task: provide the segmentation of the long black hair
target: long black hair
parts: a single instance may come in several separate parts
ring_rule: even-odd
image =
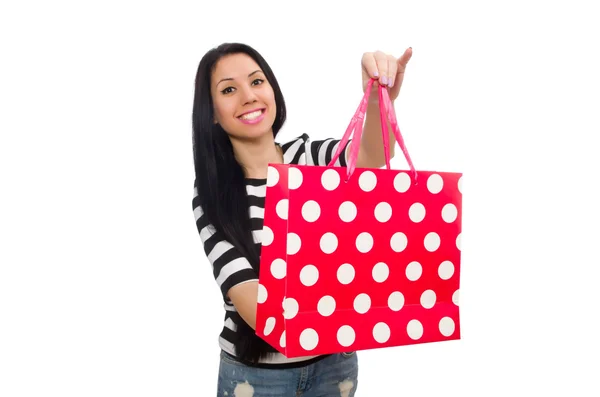
[[[272,129],[274,138],[285,122],[286,110],[284,98],[274,74],[267,62],[256,50],[246,44],[236,43],[225,43],[208,51],[200,61],[196,74],[192,121],[193,135],[193,148],[195,172],[195,185],[198,191],[198,198],[204,214],[217,231],[243,255],[247,258],[258,275],[259,271],[260,247],[254,242],[249,213],[249,206],[243,169],[234,156],[233,148],[229,137],[220,125],[214,123],[214,112],[211,91],[211,77],[217,63],[223,56],[242,53],[251,57],[260,67],[274,92],[276,107],[276,116]],[[237,338],[235,342],[236,354],[246,361],[255,362],[267,352],[277,352],[274,348],[256,335],[254,330],[237,314]]]

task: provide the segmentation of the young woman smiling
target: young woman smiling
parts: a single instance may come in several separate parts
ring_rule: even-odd
[[[212,266],[214,277],[221,291],[225,312],[223,329],[219,337],[221,352],[217,396],[241,397],[284,396],[354,396],[358,385],[358,360],[356,352],[288,359],[255,334],[261,237],[268,163],[327,165],[341,141],[333,138],[314,140],[305,133],[283,143],[276,142],[277,135],[287,118],[284,98],[273,72],[264,58],[250,46],[238,43],[225,43],[207,52],[201,60],[197,71],[193,111],[193,145],[195,174],[193,206],[196,222],[205,253]],[[361,61],[363,90],[371,78],[377,79],[368,109],[356,167],[377,168],[385,165],[377,95],[379,84],[387,87],[392,102],[398,96],[407,64],[412,54],[410,47],[399,59],[379,51],[364,53]],[[336,166],[346,166],[345,152],[336,162]],[[393,157],[394,136],[390,133],[390,146]]]

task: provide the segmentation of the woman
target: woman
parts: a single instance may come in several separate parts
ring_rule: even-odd
[[[193,108],[193,139],[195,174],[193,208],[200,237],[222,295],[225,309],[224,325],[219,338],[221,351],[218,385],[218,396],[242,397],[281,396],[354,396],[357,386],[358,363],[356,352],[288,359],[255,334],[261,235],[268,163],[327,165],[340,142],[339,139],[311,140],[306,133],[281,144],[274,141],[286,118],[285,102],[273,72],[263,57],[251,47],[237,43],[226,43],[207,52],[198,67]],[[377,168],[385,165],[377,95],[378,83],[387,86],[392,101],[398,96],[406,65],[413,51],[409,48],[399,60],[381,52],[365,53],[362,59],[363,90],[371,77],[377,79],[368,109],[356,167]],[[345,149],[335,165],[346,166]],[[395,142],[390,133],[392,149]]]

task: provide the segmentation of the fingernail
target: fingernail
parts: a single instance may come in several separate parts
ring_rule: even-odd
[[[393,87],[394,83],[393,77],[392,79],[390,76],[389,83],[390,84],[388,84],[390,88]]]
[[[384,85],[388,84],[387,83],[387,76],[382,76],[381,80],[381,84]]]
[[[378,77],[379,75],[378,71],[375,71],[374,73],[374,77]]]

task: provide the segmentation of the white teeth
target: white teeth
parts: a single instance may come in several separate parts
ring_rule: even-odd
[[[261,115],[262,113],[263,112],[259,110],[257,111],[243,115],[240,118],[247,120],[250,120],[255,119]]]

